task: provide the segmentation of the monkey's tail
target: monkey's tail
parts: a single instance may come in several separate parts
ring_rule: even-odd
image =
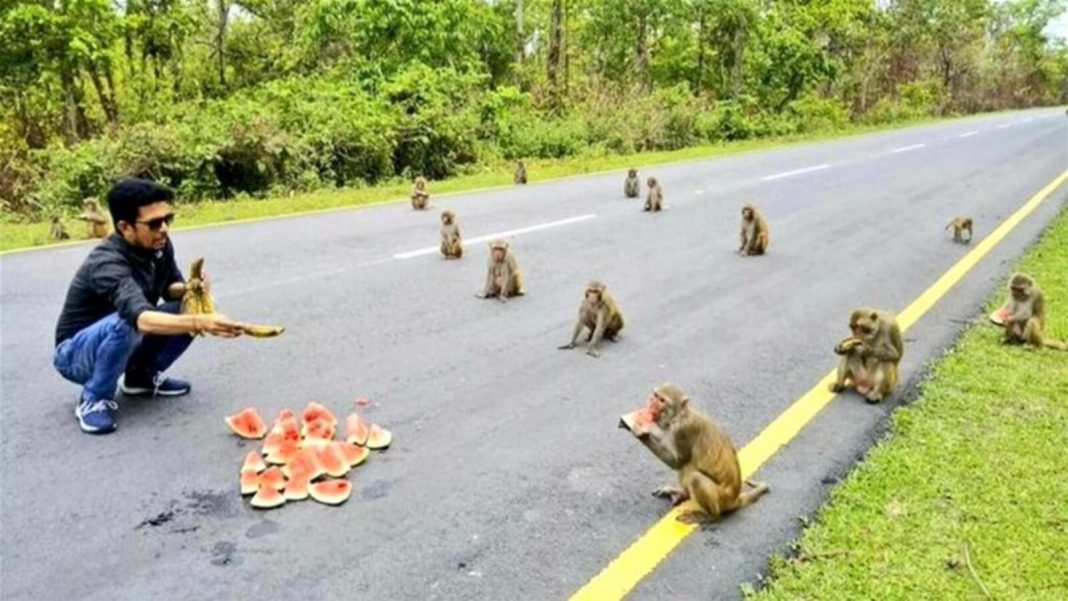
[[[1068,351],[1068,344],[1062,341],[1049,339],[1043,339],[1043,345],[1049,348],[1051,348],[1064,351]]]

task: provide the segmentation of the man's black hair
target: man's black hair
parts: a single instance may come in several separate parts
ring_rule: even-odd
[[[108,193],[107,197],[108,207],[117,231],[119,221],[125,221],[131,225],[135,224],[139,215],[139,209],[144,206],[163,201],[169,202],[174,199],[174,192],[166,187],[153,181],[140,179],[125,179],[115,184]]]

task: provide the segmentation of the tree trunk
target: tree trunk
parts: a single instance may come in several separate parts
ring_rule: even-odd
[[[100,104],[109,124],[113,129],[117,129],[119,124],[117,108],[113,100],[105,88],[100,76],[98,66],[94,61],[89,60],[86,67],[88,73],[91,81],[97,93]]]
[[[732,98],[736,99],[740,96],[743,82],[743,73],[745,48],[747,37],[747,29],[745,23],[735,31],[732,46],[732,61],[731,78]]]
[[[231,4],[230,0],[217,0],[218,16],[215,44],[219,82],[222,88],[227,88],[225,71],[226,67],[225,56],[225,38]]]
[[[88,138],[89,134],[88,124],[82,102],[83,95],[73,71],[68,64],[63,64],[60,68],[60,78],[63,91],[65,110],[63,131],[65,142],[69,145],[73,144],[82,139]]]
[[[706,68],[706,11],[702,8],[699,13],[698,18],[698,30],[697,34],[698,52],[696,72],[694,78],[694,89],[695,95],[700,95],[704,86],[704,79]]]
[[[522,63],[525,57],[525,50],[526,42],[524,28],[524,4],[523,0],[517,0],[516,5],[515,12],[517,36],[516,41],[516,56],[515,61],[517,64]]]
[[[651,61],[648,41],[649,15],[644,11],[638,19],[638,33],[637,38],[635,70],[640,82],[642,83],[643,88],[648,89],[649,80],[648,79],[649,68]]]
[[[561,101],[561,85],[563,66],[563,0],[552,0],[547,63],[547,74],[552,104],[554,109],[559,108]]]

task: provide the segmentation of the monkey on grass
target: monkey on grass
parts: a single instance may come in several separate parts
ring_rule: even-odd
[[[577,319],[570,342],[557,348],[562,350],[573,349],[577,344],[578,339],[584,328],[589,329],[587,354],[594,357],[599,357],[598,347],[602,339],[606,338],[614,342],[618,340],[618,334],[624,326],[624,318],[613,296],[606,290],[606,286],[598,281],[590,281],[585,288],[583,300],[580,306]]]
[[[490,253],[487,263],[487,273],[484,288],[476,297],[481,298],[496,298],[503,303],[510,297],[525,295],[523,275],[519,268],[513,252],[505,240],[497,239],[490,243]]]
[[[443,256],[447,259],[458,259],[462,257],[463,252],[462,235],[455,214],[452,210],[444,210],[441,215],[441,220],[442,224],[440,229],[441,237],[441,242],[440,249]]]
[[[666,383],[655,388],[644,409],[634,413],[642,415],[636,420],[621,419],[620,427],[628,429],[658,458],[677,473],[679,487],[665,486],[653,491],[654,496],[669,498],[674,506],[691,499],[698,507],[698,511],[689,511],[678,515],[678,521],[686,523],[699,523],[719,520],[722,515],[751,504],[770,490],[767,484],[746,480],[744,484],[752,489],[743,492],[743,483],[736,449],[728,437],[713,420],[691,406],[689,396],[678,386]]]
[[[637,169],[631,168],[629,171],[624,183],[624,193],[626,198],[638,198],[640,195],[640,180],[638,176]]]
[[[87,222],[88,226],[88,234],[90,238],[106,238],[110,232],[109,221],[102,211],[100,206],[96,198],[90,197],[83,200],[84,212],[77,218]]]
[[[740,245],[738,253],[744,256],[761,255],[766,252],[770,243],[770,230],[766,220],[760,211],[750,204],[745,204],[741,210]]]
[[[852,335],[844,339],[835,347],[834,352],[840,356],[835,382],[830,385],[830,391],[836,393],[845,390],[851,385],[870,403],[879,403],[896,388],[899,378],[898,366],[903,356],[904,347],[901,332],[895,317],[888,312],[865,308],[858,308],[851,313],[849,324]]]
[[[514,184],[527,184],[527,174],[525,166],[522,161],[517,161],[517,162],[514,174]]]
[[[1045,296],[1032,277],[1022,273],[1016,273],[1011,278],[1009,284],[1010,297],[1003,309],[1004,315],[1004,331],[1003,342],[1007,344],[1025,344],[1037,348],[1045,347],[1061,350],[1068,350],[1068,346],[1065,342],[1048,338],[1044,334],[1046,319]]]
[[[66,240],[70,238],[70,236],[62,222],[60,216],[56,215],[51,218],[50,227],[50,236],[57,240]]]
[[[971,242],[973,234],[972,230],[973,222],[971,218],[967,217],[956,217],[946,225],[945,230],[953,228],[953,242],[962,243],[966,244]],[[967,240],[962,235],[965,230],[968,234]]]

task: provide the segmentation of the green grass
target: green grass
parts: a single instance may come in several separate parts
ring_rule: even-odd
[[[691,160],[769,149],[794,143],[820,141],[905,127],[938,120],[932,118],[879,126],[856,125],[842,130],[698,146],[672,151],[652,152],[629,155],[585,155],[560,159],[525,160],[530,183],[565,177],[636,166],[642,168],[652,165]],[[409,182],[392,182],[384,185],[364,188],[346,188],[262,199],[246,198],[230,200],[179,204],[177,228],[287,215],[305,212],[405,200],[411,187]],[[429,184],[432,196],[511,184],[513,163],[497,163],[479,167],[477,172]],[[49,234],[49,224],[41,222],[27,223],[6,212],[0,220],[0,252],[18,249],[55,244]],[[86,238],[87,230],[84,222],[65,218],[67,230],[75,240]]]
[[[892,413],[890,433],[831,495],[814,524],[804,532],[794,558],[775,558],[764,590],[746,595],[751,600],[816,599],[941,600],[945,599],[1068,600],[1068,353],[1050,349],[1036,351],[1000,345],[998,327],[978,323],[967,330],[957,346],[936,363],[917,401]],[[1064,211],[1017,268],[1034,275],[1045,292],[1050,313],[1047,334],[1068,341],[1068,211]],[[997,293],[987,310],[1003,303],[1007,293]]]

